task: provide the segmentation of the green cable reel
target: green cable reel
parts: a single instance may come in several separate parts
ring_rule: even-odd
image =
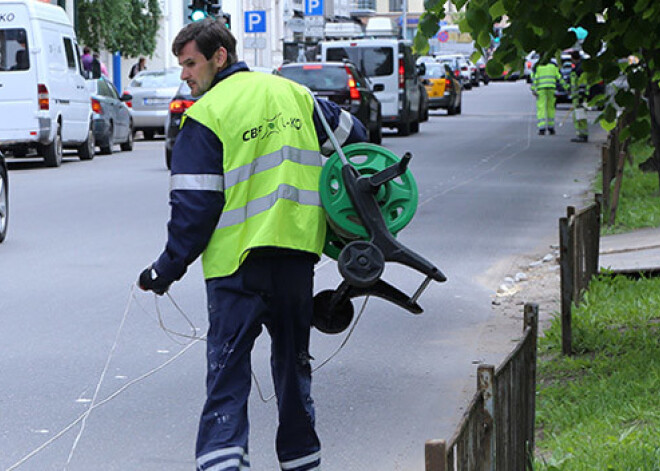
[[[355,240],[369,240],[369,235],[353,206],[342,177],[342,162],[336,151],[328,160],[322,169],[320,181],[320,195],[328,223],[328,228],[324,250],[325,255],[337,260],[342,248],[348,243]],[[411,172],[408,168],[402,175],[381,185],[375,196],[388,229],[394,236],[412,220],[416,210],[418,201],[417,187]],[[360,175],[370,176],[379,172],[394,164],[398,163],[401,159],[386,148],[373,144],[359,143],[348,145],[342,149],[347,159]]]

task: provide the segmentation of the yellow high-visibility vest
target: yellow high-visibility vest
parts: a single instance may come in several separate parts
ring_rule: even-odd
[[[305,88],[284,78],[253,72],[238,72],[219,82],[191,107],[186,111],[186,115],[213,131],[223,144],[223,163],[225,206],[217,226],[202,256],[203,269],[205,278],[228,276],[237,270],[251,249],[259,247],[272,247],[294,249],[320,255],[325,241],[326,221],[319,194],[319,183],[322,164],[318,140],[313,121],[314,100]]]

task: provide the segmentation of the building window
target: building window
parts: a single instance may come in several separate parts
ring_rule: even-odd
[[[390,12],[402,12],[402,0],[389,0],[389,8]]]

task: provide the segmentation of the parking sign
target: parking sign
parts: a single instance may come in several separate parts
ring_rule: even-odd
[[[305,16],[323,16],[323,0],[305,0]]]
[[[244,13],[245,33],[266,33],[266,12],[262,10],[257,10],[255,11],[245,11]]]

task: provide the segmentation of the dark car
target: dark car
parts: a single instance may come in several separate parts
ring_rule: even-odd
[[[560,67],[560,73],[564,82],[565,86],[560,82],[558,82],[555,92],[556,103],[567,103],[571,102],[570,86],[571,82],[571,74],[574,67],[573,63],[571,62],[570,57],[566,58],[562,56],[562,63]]]
[[[112,83],[104,77],[87,80],[87,87],[90,92],[93,116],[92,127],[95,144],[99,147],[102,154],[112,154],[114,144],[120,144],[121,150],[128,151],[133,150],[133,121],[129,110],[125,103],[133,98],[130,94],[120,96]]]
[[[171,170],[172,149],[178,133],[184,112],[195,102],[197,98],[191,95],[191,90],[185,81],[181,83],[169,105],[169,109],[165,127],[165,131],[166,137],[165,141],[166,159],[166,167]]]
[[[367,129],[370,142],[377,144],[382,143],[382,125],[381,104],[374,94],[369,81],[352,63],[347,62],[322,62],[292,63],[281,66],[275,73],[308,87],[318,99],[325,99],[330,100],[355,116],[362,122]]]
[[[0,243],[3,242],[6,237],[8,226],[9,204],[9,187],[7,165],[3,155],[0,151]]]
[[[462,109],[462,86],[459,79],[457,78],[448,65],[441,63],[437,63],[426,62],[425,69],[422,79],[429,97],[429,108],[434,109],[446,109],[449,115],[453,115],[460,114]]]

